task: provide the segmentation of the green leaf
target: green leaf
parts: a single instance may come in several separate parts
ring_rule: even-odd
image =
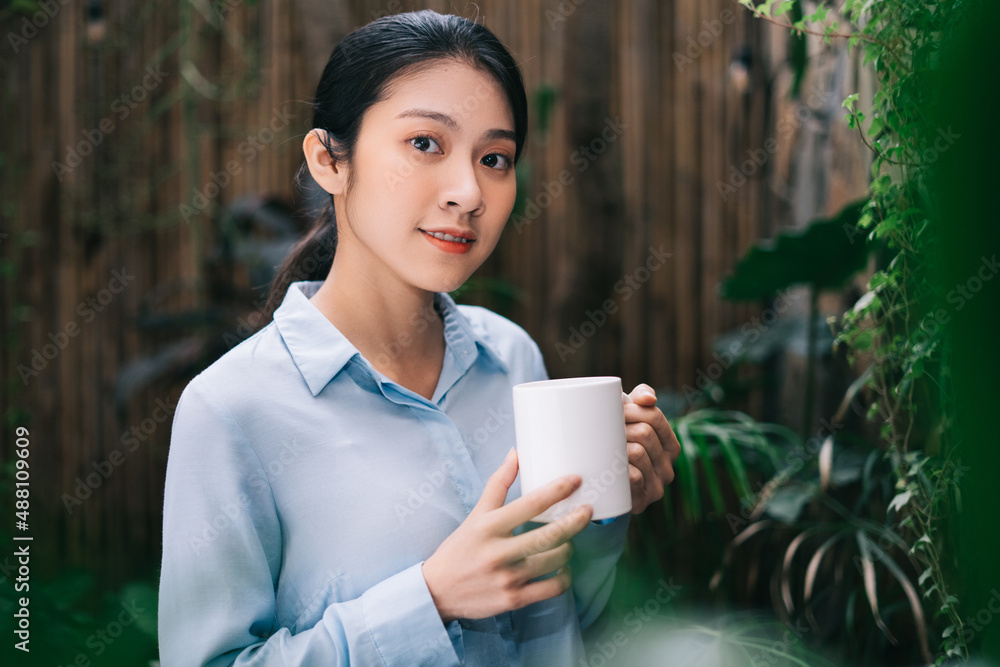
[[[784,523],[791,523],[797,520],[807,503],[815,497],[818,488],[814,485],[800,484],[791,484],[776,490],[766,503],[766,511],[769,516]]]
[[[878,559],[895,578],[903,589],[910,604],[910,609],[916,629],[921,651],[924,656],[930,656],[930,652],[924,613],[916,590],[900,566],[876,544],[872,542],[859,531],[859,545],[863,559],[870,560],[872,553]],[[896,643],[894,639],[877,614],[877,608],[874,603],[872,607],[878,625],[892,642]],[[867,568],[865,574],[865,584],[871,600],[873,596],[874,576],[869,579]]]
[[[741,498],[746,498],[752,495],[748,476],[745,467],[732,439],[726,430],[711,425],[707,425],[709,433],[715,436],[718,440],[723,452],[723,458],[733,484]]]
[[[868,600],[870,609],[876,624],[893,643],[897,642],[884,623],[880,613],[878,600],[876,575],[872,553],[874,545],[870,543],[863,531],[859,530],[855,533],[860,552],[862,572],[866,596]]]
[[[780,0],[766,0],[763,4],[759,6],[759,9],[762,14],[770,17],[772,14],[772,8],[775,3]]]
[[[690,520],[696,520],[700,518],[701,510],[700,492],[697,475],[695,471],[695,462],[698,456],[698,449],[690,442],[689,431],[683,421],[679,421],[675,426],[676,434],[681,445],[681,454],[676,462],[678,479],[684,502],[685,513]]]
[[[694,444],[698,449],[706,484],[716,512],[724,514],[726,510],[715,468],[715,462],[710,453],[708,439],[699,434],[688,432],[686,445]]]
[[[860,200],[848,204],[834,218],[814,220],[802,229],[783,231],[772,241],[757,244],[741,259],[733,274],[726,278],[720,286],[720,296],[732,300],[757,300],[766,298],[779,290],[795,285],[808,285],[818,290],[837,289],[856,273],[866,266],[870,247],[844,231],[845,226],[855,227],[867,200]]]
[[[869,129],[867,133],[869,137],[876,137],[883,129],[885,125],[882,119],[876,116],[872,118]]]
[[[821,3],[815,12],[811,16],[807,17],[809,21],[815,23],[820,22],[825,20],[827,16],[829,11],[827,7]]]
[[[926,550],[930,549],[933,545],[928,535],[925,534],[918,539],[910,549],[910,553],[914,554],[918,548],[920,548],[926,551]]]
[[[824,38],[826,43],[830,45],[830,37],[836,32],[838,25],[836,21],[834,23],[826,28],[824,32]]]
[[[774,16],[780,16],[791,10],[794,5],[794,0],[783,0],[776,10],[774,12]]]
[[[906,491],[895,496],[890,503],[888,507],[888,511],[898,511],[904,507],[909,501],[912,495],[911,491]]]
[[[877,60],[879,52],[876,45],[870,43],[866,43],[865,50],[865,55],[863,60],[863,64],[867,64],[870,62]]]

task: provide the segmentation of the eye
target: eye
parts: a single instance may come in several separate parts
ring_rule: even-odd
[[[505,170],[511,165],[511,159],[506,155],[498,153],[493,153],[484,157],[481,161],[482,164],[491,168],[499,170]]]
[[[442,152],[437,142],[432,138],[425,136],[418,136],[410,140],[411,145],[423,152]]]

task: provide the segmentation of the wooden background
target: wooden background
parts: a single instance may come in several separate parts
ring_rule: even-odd
[[[252,269],[218,257],[226,238],[221,209],[250,195],[301,204],[293,184],[311,114],[309,100],[330,50],[345,33],[383,14],[427,7],[484,21],[515,53],[533,103],[522,195],[541,212],[510,227],[480,276],[499,278],[517,287],[522,298],[500,306],[537,339],[553,376],[612,374],[678,391],[710,362],[712,337],[749,321],[768,304],[735,305],[716,297],[716,284],[755,241],[838,207],[865,190],[865,159],[826,107],[858,89],[858,74],[827,45],[811,46],[839,75],[815,66],[800,99],[788,99],[787,31],[757,20],[731,0],[401,2],[234,0],[167,3],[118,0],[95,13],[72,1],[51,15],[2,17],[3,136],[0,140],[3,198],[0,252],[4,277],[0,307],[4,461],[10,461],[15,426],[27,426],[31,434],[33,525],[40,577],[72,564],[96,570],[114,582],[149,572],[158,566],[163,483],[172,406],[187,380],[224,350],[218,332],[238,332],[259,310]],[[724,200],[718,186],[771,138],[778,149]],[[747,86],[742,91],[731,73],[731,59],[743,48],[751,57]],[[671,254],[658,271],[642,272],[652,247]],[[608,299],[616,310],[603,326],[584,326]],[[134,276],[118,294],[110,291],[115,270]],[[642,284],[632,292],[616,292],[614,286],[628,274]],[[557,193],[552,185],[565,170],[573,179]],[[539,99],[550,99],[546,123],[537,112]],[[837,93],[809,101],[807,88]],[[828,157],[830,142],[842,144],[836,163]],[[580,146],[592,146],[594,159],[581,157]]]

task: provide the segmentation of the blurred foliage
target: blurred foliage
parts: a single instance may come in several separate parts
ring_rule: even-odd
[[[754,562],[748,576],[733,582],[749,591],[764,585],[780,618],[790,623],[807,625],[814,643],[837,646],[844,659],[860,664],[910,664],[914,647],[926,659],[930,652],[926,616],[917,590],[921,575],[911,547],[900,536],[912,519],[902,514],[894,482],[894,469],[879,450],[848,432],[821,434],[793,450],[784,469],[772,478],[752,501],[743,503],[739,514],[731,513],[726,518],[735,535],[727,548],[723,562],[712,581],[712,588],[717,590],[727,576],[733,577],[735,562]],[[897,639],[904,632],[906,641]]]
[[[714,553],[710,543],[703,542],[709,532],[730,535],[708,587],[726,611],[739,600],[769,599],[781,626],[797,629],[795,643],[805,652],[821,650],[857,665],[911,664],[917,655],[929,656],[928,620],[917,589],[928,575],[920,570],[912,548],[900,536],[911,523],[897,496],[895,469],[882,450],[840,426],[854,394],[850,391],[840,413],[807,441],[781,425],[758,423],[742,413],[706,408],[670,420],[683,449],[676,465],[676,491],[665,500],[668,509],[677,503],[686,523],[704,528],[689,531],[696,541],[685,539],[673,546],[699,554]],[[616,603],[620,615],[642,602],[641,590],[655,589],[656,583],[639,584],[645,571],[668,571],[657,552],[655,530],[650,532],[646,516],[634,517],[649,553],[637,553],[634,542],[620,571],[623,600]],[[780,652],[765,656],[775,664],[825,664],[824,659]],[[742,630],[735,645],[760,646],[766,639]],[[689,610],[678,618],[697,612],[706,601],[697,599],[701,591],[688,591]],[[755,663],[731,656],[718,664],[735,665]],[[735,499],[740,511],[727,511]],[[732,643],[724,635],[716,643]]]
[[[797,285],[806,285],[809,289],[809,306],[807,322],[806,369],[803,415],[803,437],[812,429],[817,356],[816,345],[816,326],[818,315],[818,295],[821,290],[839,289],[866,264],[871,246],[866,242],[855,243],[854,237],[860,215],[867,202],[863,200],[848,204],[833,218],[812,220],[804,228],[780,232],[776,238],[753,246],[740,261],[733,274],[724,280],[720,288],[720,295],[724,298],[737,300],[759,300],[768,298],[779,291]]]
[[[115,386],[115,404],[118,411],[124,411],[130,402],[151,386],[171,385],[191,378],[260,328],[267,298],[267,291],[278,265],[301,235],[306,223],[294,209],[280,199],[246,196],[231,203],[212,224],[217,226],[214,246],[208,250],[204,265],[207,296],[203,304],[193,308],[178,309],[170,305],[179,294],[199,293],[202,287],[194,282],[172,282],[158,285],[142,296],[135,319],[138,330],[149,335],[166,334],[166,343],[149,352],[143,352],[127,360],[118,373]],[[245,275],[251,286],[248,290],[237,287],[234,276]],[[306,257],[303,263],[318,263],[322,258]],[[199,303],[200,299],[185,299]]]
[[[124,667],[146,667],[158,657],[157,634],[157,578],[153,572],[146,579],[129,582],[114,593],[100,590],[94,574],[78,569],[60,571],[55,577],[47,578],[38,571],[37,559],[29,563],[30,573],[26,580],[19,581],[17,558],[9,556],[0,565],[0,615],[9,620],[20,607],[19,598],[28,598],[30,640],[28,653],[15,649],[16,636],[8,631],[0,649],[0,665],[70,665],[74,664],[113,665]],[[7,461],[0,477],[0,496],[7,498],[14,497],[14,461]],[[6,521],[0,527],[0,543],[7,545],[33,545],[33,542],[15,542]]]
[[[965,4],[944,37],[937,78],[929,80],[927,98],[934,101],[925,114],[925,146],[933,135],[936,152],[942,142],[946,148],[929,167],[928,189],[932,194],[931,235],[940,241],[927,251],[939,264],[933,276],[937,291],[932,306],[935,320],[942,325],[950,404],[946,429],[959,455],[961,473],[954,512],[950,517],[941,509],[935,520],[953,526],[959,538],[946,541],[950,554],[957,554],[957,568],[961,578],[962,640],[970,646],[970,653],[1000,664],[1000,623],[994,623],[1000,591],[1000,534],[997,530],[997,492],[996,471],[1000,469],[1000,449],[996,445],[996,413],[1000,400],[1000,349],[997,345],[997,332],[1000,328],[1000,263],[1000,228],[997,224],[996,199],[997,157],[1000,153],[1000,132],[995,111],[1000,105],[1000,89],[995,84],[994,31],[1000,20],[1000,3],[975,0]],[[948,148],[946,137],[956,141]]]

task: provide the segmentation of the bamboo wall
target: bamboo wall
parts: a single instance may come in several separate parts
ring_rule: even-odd
[[[9,461],[14,426],[31,428],[36,534],[51,571],[66,563],[81,564],[121,579],[158,565],[163,478],[169,435],[169,413],[184,382],[156,382],[130,394],[121,373],[128,363],[168,348],[182,361],[190,332],[176,326],[154,326],[142,314],[198,312],[210,304],[206,262],[219,237],[218,207],[251,193],[293,201],[292,179],[301,160],[300,141],[311,117],[307,103],[332,45],[347,31],[385,13],[425,7],[482,19],[514,51],[533,101],[548,93],[554,101],[544,127],[534,107],[525,161],[530,175],[523,194],[539,215],[515,219],[481,275],[502,278],[519,288],[523,297],[507,311],[538,340],[552,375],[620,374],[629,386],[639,381],[680,390],[709,362],[711,337],[749,320],[760,307],[722,303],[714,287],[755,240],[771,235],[787,218],[787,206],[766,185],[767,164],[724,200],[717,184],[775,133],[775,78],[787,32],[755,20],[732,0],[606,2],[601,0],[482,0],[476,4],[344,1],[140,3],[122,0],[107,3],[99,20],[77,3],[66,4],[17,50],[3,44],[4,133],[0,143],[5,174],[1,258],[7,262],[0,315],[8,340],[0,354],[5,422],[2,456]],[[18,371],[71,323],[80,330],[26,382]],[[122,462],[78,505],[65,499],[118,451]],[[108,289],[116,269],[135,277],[90,319],[79,313]],[[741,46],[753,53],[747,89],[740,92],[730,73],[730,59]],[[69,172],[52,166],[97,135],[102,138]],[[3,33],[23,30],[23,16],[5,16]],[[647,273],[652,248],[670,255]],[[143,79],[159,65],[164,75],[142,91]],[[242,288],[250,287],[247,275],[236,270],[229,277]],[[214,197],[212,184],[224,170],[231,176]],[[200,195],[211,201],[196,215]],[[196,372],[195,361],[178,376]]]

